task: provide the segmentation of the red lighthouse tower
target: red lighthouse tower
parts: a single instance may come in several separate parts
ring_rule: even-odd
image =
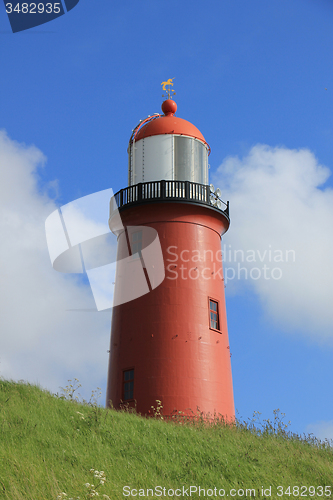
[[[123,303],[119,302],[113,309],[107,392],[107,403],[119,409],[124,402],[135,407],[140,414],[149,415],[157,400],[162,402],[164,416],[170,416],[179,413],[192,415],[199,411],[207,415],[221,414],[228,420],[234,418],[234,407],[230,355],[227,327],[221,248],[221,237],[229,227],[229,207],[219,197],[221,192],[208,183],[208,161],[209,147],[200,131],[192,123],[174,116],[178,105],[170,98],[162,103],[163,115],[154,115],[141,122],[133,132],[129,145],[129,186],[116,194],[115,198],[122,221],[110,214],[110,228],[118,236],[118,265],[126,256],[129,266],[139,262],[146,280],[149,292]],[[163,257],[163,274],[161,283],[157,285],[143,251],[151,242],[151,231],[158,236]],[[116,273],[115,294],[120,293],[125,286],[135,288],[136,283],[123,283],[123,270]]]

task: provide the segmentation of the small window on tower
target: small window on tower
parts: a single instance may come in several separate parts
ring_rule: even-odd
[[[209,299],[209,312],[210,328],[217,330],[220,330],[219,319],[218,302],[211,299]]]
[[[126,401],[133,400],[134,382],[134,369],[130,369],[132,370],[127,370],[123,372],[123,401]]]
[[[142,231],[138,231],[131,234],[131,247],[132,255],[139,254],[140,259],[141,257],[142,243]]]

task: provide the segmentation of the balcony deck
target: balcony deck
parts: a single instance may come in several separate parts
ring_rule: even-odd
[[[229,202],[225,202],[212,193],[209,185],[200,184],[188,181],[170,180],[162,180],[160,181],[152,181],[144,183],[139,183],[135,185],[122,189],[115,194],[112,200],[113,206],[110,207],[110,214],[117,208],[121,211],[125,207],[149,203],[164,202],[174,202],[204,205],[223,214],[229,222]]]

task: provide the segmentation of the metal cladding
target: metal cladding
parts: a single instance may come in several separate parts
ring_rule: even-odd
[[[135,407],[138,412],[144,415],[153,415],[159,400],[163,406],[163,416],[183,415],[194,416],[202,413],[206,416],[222,415],[227,420],[232,420],[235,416],[223,276],[221,245],[221,236],[229,227],[228,207],[223,211],[211,205],[209,198],[191,194],[197,181],[192,178],[167,180],[159,178],[164,190],[163,197],[159,191],[148,197],[143,196],[150,184],[140,179],[138,186],[132,185],[137,194],[136,199],[126,191],[126,200],[120,192],[121,202],[119,206],[123,227],[114,228],[111,215],[110,226],[118,236],[118,262],[132,254],[134,260],[140,258],[150,291],[134,300],[117,305],[113,310],[111,332],[111,341],[107,393],[107,403],[119,409],[124,405]],[[165,277],[161,284],[155,287],[140,252],[151,242],[146,241],[145,231],[138,237],[137,226],[151,228],[157,232],[163,255]],[[172,118],[178,106],[170,99],[163,103],[164,117],[153,119],[152,124],[168,117]],[[166,198],[166,186],[168,182],[179,187],[177,193]],[[199,183],[199,193],[209,191],[208,179]],[[161,135],[156,133],[157,145],[161,145]],[[116,287],[121,288],[121,279],[117,276]],[[207,149],[201,132],[200,144]],[[179,190],[182,185],[187,195],[182,196]],[[157,146],[156,153],[157,171],[159,159]],[[178,160],[174,172],[180,172]]]
[[[172,134],[163,134],[165,135],[150,136],[134,142],[129,148],[129,185],[135,185],[141,182],[157,181],[162,179],[169,180],[187,180],[202,184],[208,184],[208,155],[207,146],[199,140],[192,137],[183,136]]]
[[[161,180],[186,180],[208,185],[208,157],[210,150],[208,145],[200,131],[191,123],[183,119],[173,116],[177,109],[176,103],[172,99],[168,99],[161,104],[164,115],[154,115],[139,123],[130,140],[128,151],[129,157],[129,185],[135,185],[141,182],[145,182]]]

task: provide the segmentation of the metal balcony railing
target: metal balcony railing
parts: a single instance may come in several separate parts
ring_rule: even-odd
[[[229,219],[229,202],[224,202],[214,193],[212,193],[209,185],[200,184],[188,181],[170,180],[160,180],[141,183],[125,188],[117,192],[111,202],[111,214],[118,206],[119,210],[123,207],[152,202],[186,202],[204,205],[214,209],[223,214]]]

